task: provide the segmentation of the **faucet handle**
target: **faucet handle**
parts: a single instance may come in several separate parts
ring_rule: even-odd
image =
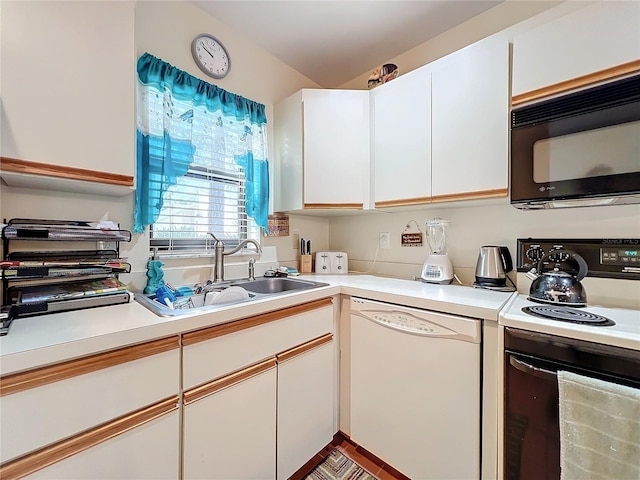
[[[255,273],[254,268],[255,260],[254,258],[250,258],[248,266],[248,276],[249,280],[255,280]]]

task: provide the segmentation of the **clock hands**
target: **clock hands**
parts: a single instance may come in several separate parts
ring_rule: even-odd
[[[214,55],[205,47],[204,43],[201,43],[202,48],[214,59],[215,59]]]

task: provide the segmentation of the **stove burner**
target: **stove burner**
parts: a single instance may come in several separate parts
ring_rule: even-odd
[[[522,308],[522,312],[535,316],[547,319],[563,321],[580,324],[595,326],[610,326],[615,325],[615,322],[605,317],[582,310],[560,306],[535,305]]]

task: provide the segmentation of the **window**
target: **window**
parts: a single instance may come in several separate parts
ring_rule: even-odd
[[[145,225],[150,225],[150,247],[161,253],[199,255],[212,253],[214,241],[208,231],[232,247],[247,239],[260,240],[260,227],[265,227],[268,204],[268,168],[266,158],[266,122],[264,106],[225,91],[189,75],[145,53],[139,61],[137,187],[134,231],[144,231]]]

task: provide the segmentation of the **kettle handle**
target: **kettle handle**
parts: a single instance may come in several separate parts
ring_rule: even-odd
[[[503,266],[504,272],[507,273],[511,272],[513,269],[513,263],[511,255],[507,246],[500,246],[499,248]]]
[[[573,259],[577,262],[579,270],[575,277],[577,281],[581,281],[588,273],[588,266],[585,260],[580,255],[575,252],[569,250],[563,249],[559,249],[555,250],[551,250],[540,259],[537,266],[537,270],[540,274],[543,264],[543,262],[548,259],[551,255],[564,254],[568,254],[569,258]]]

